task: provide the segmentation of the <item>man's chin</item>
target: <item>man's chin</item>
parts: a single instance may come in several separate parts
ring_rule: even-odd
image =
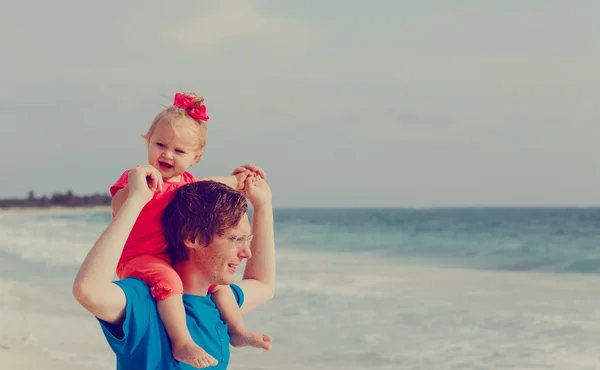
[[[231,279],[224,279],[224,281],[219,285],[230,285],[234,283],[235,281],[236,280],[232,277]]]
[[[225,276],[220,279],[221,282],[217,285],[231,285],[235,280],[235,275],[231,275],[233,276]]]

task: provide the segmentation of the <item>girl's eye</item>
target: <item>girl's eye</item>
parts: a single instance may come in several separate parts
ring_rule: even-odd
[[[181,154],[185,154],[186,153],[182,150],[177,149],[176,152]]]
[[[164,145],[162,143],[158,143],[157,141],[156,145],[159,147],[163,147]]]

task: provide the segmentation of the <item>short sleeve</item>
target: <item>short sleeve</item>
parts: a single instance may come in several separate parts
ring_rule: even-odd
[[[241,307],[243,305],[244,299],[244,295],[243,291],[238,285],[232,284],[231,283],[230,287],[232,290],[234,296],[238,304],[238,307]]]
[[[187,171],[183,173],[182,172],[181,179],[183,183],[188,184],[196,182],[197,180],[194,175],[193,175]]]
[[[126,297],[126,305],[124,321],[120,324],[112,324],[99,319],[102,330],[109,345],[117,356],[126,357],[132,354],[146,334],[148,326],[153,301],[148,288],[141,280],[130,278],[113,282],[122,289]]]
[[[126,170],[119,178],[110,188],[110,191],[111,197],[114,197],[117,192],[125,187],[128,183],[128,175],[131,170]]]

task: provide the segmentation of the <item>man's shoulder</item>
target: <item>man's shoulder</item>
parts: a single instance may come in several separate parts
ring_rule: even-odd
[[[131,277],[120,280],[113,281],[113,283],[120,287],[124,292],[126,296],[130,297],[134,297],[140,300],[147,299],[153,301],[149,287],[141,279]]]
[[[113,281],[113,283],[123,288],[126,288],[131,290],[148,291],[149,293],[149,287],[140,279],[132,277],[127,278]]]
[[[231,289],[238,304],[238,308],[242,306],[244,302],[244,292],[242,288],[238,285],[234,283],[229,286]]]
[[[120,280],[112,281],[122,289],[123,289],[126,295],[134,294],[139,299],[147,299],[152,302],[154,301],[149,288],[143,281],[137,278],[130,277]],[[238,304],[238,306],[242,306],[244,302],[244,292],[242,288],[238,285],[234,283],[228,286],[231,289]]]

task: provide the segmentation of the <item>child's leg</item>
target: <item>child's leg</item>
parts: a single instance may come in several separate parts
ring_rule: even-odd
[[[229,286],[219,286],[213,290],[212,298],[220,312],[223,319],[228,325],[229,333],[231,340],[231,345],[235,347],[248,346],[270,350],[272,339],[269,335],[256,333],[246,328],[242,315],[232,291]]]
[[[199,368],[217,365],[218,361],[211,356],[203,349],[195,343],[188,330],[186,320],[186,314],[182,299],[183,288],[181,280],[170,264],[166,256],[144,255],[131,260],[119,272],[119,277],[137,277],[144,281],[150,288],[151,293],[157,302],[158,312],[167,333],[171,341],[173,357],[177,360]]]
[[[195,343],[188,330],[186,322],[186,315],[181,294],[175,294],[160,300],[157,303],[158,312],[163,324],[172,344],[172,354],[175,359],[193,366],[201,368],[217,365],[218,361],[211,356],[202,348]]]

